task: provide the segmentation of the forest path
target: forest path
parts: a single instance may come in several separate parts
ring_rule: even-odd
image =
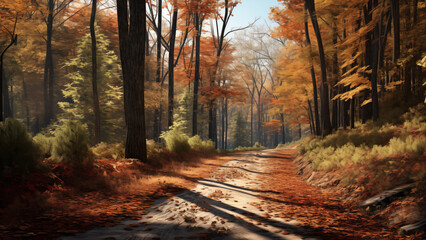
[[[209,239],[251,239],[255,240],[270,239],[310,239],[304,236],[305,231],[298,226],[298,222],[293,219],[279,217],[273,212],[268,212],[265,208],[267,203],[259,197],[259,194],[274,194],[274,192],[260,189],[263,182],[262,175],[271,174],[267,172],[268,161],[272,158],[277,158],[276,150],[264,150],[262,151],[242,153],[233,155],[233,159],[216,170],[209,178],[198,181],[196,187],[190,190],[186,190],[168,199],[164,198],[156,201],[147,214],[137,221],[133,220],[125,221],[120,225],[108,228],[96,228],[87,232],[61,238],[66,240],[77,239],[107,239],[111,240],[118,239]],[[283,153],[283,149],[278,152]]]

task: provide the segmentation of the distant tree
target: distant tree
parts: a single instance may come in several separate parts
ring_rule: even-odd
[[[173,128],[177,128],[182,132],[189,136],[192,132],[192,100],[193,96],[191,93],[191,88],[185,88],[183,93],[179,94],[177,105],[174,109],[174,117]]]
[[[247,127],[247,122],[244,117],[242,111],[238,111],[232,124],[233,126],[230,128],[233,129],[233,146],[236,147],[245,147],[250,145],[249,139],[249,135]]]

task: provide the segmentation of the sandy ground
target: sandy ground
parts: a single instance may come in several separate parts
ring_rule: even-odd
[[[142,216],[140,220],[133,220],[125,221],[115,227],[105,228],[96,228],[84,233],[80,233],[72,236],[64,236],[60,239],[68,240],[75,239],[121,239],[125,240],[152,239],[249,239],[257,240],[268,239],[317,239],[305,235],[305,231],[299,226],[297,220],[288,218],[284,219],[274,212],[269,212],[263,207],[267,204],[257,196],[265,192],[274,194],[274,191],[264,191],[260,188],[262,175],[269,174],[266,170],[269,155],[276,150],[265,150],[257,152],[250,152],[234,155],[234,159],[216,170],[209,178],[198,181],[196,187],[190,190],[186,190],[168,199],[159,199],[151,207],[148,214]]]

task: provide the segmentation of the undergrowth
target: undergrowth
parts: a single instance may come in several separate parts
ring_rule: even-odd
[[[21,177],[37,169],[41,165],[40,150],[38,146],[27,132],[25,126],[17,120],[8,118],[4,122],[0,122],[0,177],[9,176],[17,176]]]
[[[204,152],[206,153],[215,151],[215,145],[213,141],[209,140],[202,140],[200,136],[196,135],[190,138],[187,135],[177,128],[173,128],[172,130],[166,131],[161,134],[160,138],[164,140],[166,147],[169,152],[174,153],[180,154],[192,150],[200,152]]]
[[[426,156],[426,108],[423,103],[411,108],[409,112],[402,114],[399,120],[392,123],[386,123],[382,125],[375,123],[369,122],[351,130],[340,130],[322,139],[314,138],[308,139],[300,146],[298,154],[303,156],[303,160],[312,163],[313,170],[321,170],[325,171],[340,170],[344,171],[343,182],[345,185],[354,184],[361,184],[365,189],[365,193],[369,194],[405,183],[412,182],[424,182],[426,178],[426,166],[425,162]]]
[[[264,150],[267,148],[263,146],[260,143],[256,142],[253,146],[249,147],[245,147],[239,146],[233,149],[219,149],[218,152],[221,153],[231,153],[238,152],[253,151]]]
[[[52,155],[57,159],[67,164],[72,165],[90,165],[93,160],[93,154],[90,150],[89,145],[89,138],[87,134],[86,126],[77,121],[67,121],[55,131],[55,137],[54,142],[52,148]]]

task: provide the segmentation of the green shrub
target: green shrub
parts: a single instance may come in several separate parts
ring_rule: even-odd
[[[2,177],[11,174],[26,174],[36,169],[40,163],[40,151],[37,145],[33,141],[31,137],[27,132],[25,126],[17,120],[8,118],[5,122],[0,122],[0,173]]]
[[[84,165],[92,163],[93,158],[92,153],[89,148],[89,139],[87,133],[87,128],[78,121],[67,121],[61,126],[55,130],[55,137],[53,145],[53,156],[57,159],[65,163],[72,165]]]
[[[190,150],[190,146],[188,142],[189,138],[188,136],[177,129],[172,129],[170,130],[162,133],[160,137],[161,138],[165,140],[166,148],[171,152],[178,153],[187,152]]]
[[[95,155],[98,158],[103,158],[112,159],[116,160],[124,158],[125,154],[125,150],[123,145],[119,143],[114,144],[110,144],[103,142],[102,142],[91,148],[91,150]]]
[[[203,141],[200,136],[196,135],[188,139],[188,142],[191,148],[192,149],[203,152],[214,152],[215,150],[215,144],[213,141],[209,140]]]
[[[44,157],[50,157],[52,154],[52,147],[54,139],[54,137],[50,137],[40,133],[33,137],[34,142],[37,144],[40,149],[41,153]]]
[[[374,146],[371,152],[371,156],[375,157],[384,158],[388,157],[395,154],[410,154],[421,155],[425,153],[426,147],[426,137],[420,137],[414,138],[413,136],[409,136],[404,139],[402,138],[392,138],[387,146]]]
[[[337,168],[343,167],[350,163],[355,164],[362,163],[367,160],[366,155],[368,148],[364,145],[357,147],[350,143],[338,148],[330,147],[319,147],[314,149],[310,151],[305,154],[304,159],[312,162],[313,169],[319,169],[327,171]]]

